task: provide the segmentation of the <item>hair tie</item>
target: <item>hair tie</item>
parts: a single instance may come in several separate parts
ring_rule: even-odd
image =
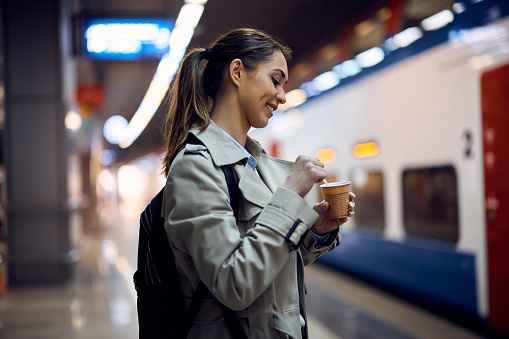
[[[207,48],[206,47],[202,53],[202,58],[208,60],[210,59],[210,55],[211,51]]]

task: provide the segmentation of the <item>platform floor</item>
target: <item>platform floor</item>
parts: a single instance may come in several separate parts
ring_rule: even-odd
[[[136,265],[136,255],[138,231],[138,219],[142,206],[137,204],[103,206],[98,212],[99,226],[86,228],[82,240],[82,260],[77,264],[74,277],[67,284],[10,288],[5,298],[0,298],[0,339],[87,339],[138,338],[138,330],[134,288],[132,282],[132,274]],[[311,339],[425,338],[440,339],[467,339],[484,338],[478,334],[355,279],[318,264],[306,268],[307,298]]]

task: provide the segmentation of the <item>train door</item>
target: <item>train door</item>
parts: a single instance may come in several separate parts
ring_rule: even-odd
[[[486,213],[486,223],[489,297],[490,309],[490,326],[498,330],[509,333],[509,271],[508,267],[509,257],[509,111],[509,65],[501,67],[484,73],[481,79],[481,90],[483,134]]]

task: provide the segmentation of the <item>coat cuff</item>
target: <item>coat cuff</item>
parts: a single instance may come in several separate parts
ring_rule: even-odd
[[[317,246],[317,239],[313,236],[311,234],[304,239],[302,245],[310,252],[319,252],[330,251],[337,247],[340,244],[341,236],[339,233],[339,227],[337,230],[331,231],[327,240],[327,241]]]
[[[269,203],[264,209],[258,218],[257,223],[265,226],[275,231],[287,240],[293,249],[298,248],[308,233],[310,228],[318,218],[318,214],[307,204],[305,200],[295,193],[283,188],[278,188],[271,199]]]

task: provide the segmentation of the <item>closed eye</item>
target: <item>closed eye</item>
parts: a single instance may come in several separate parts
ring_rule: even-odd
[[[276,87],[281,85],[281,83],[274,78],[272,76],[272,81]]]

